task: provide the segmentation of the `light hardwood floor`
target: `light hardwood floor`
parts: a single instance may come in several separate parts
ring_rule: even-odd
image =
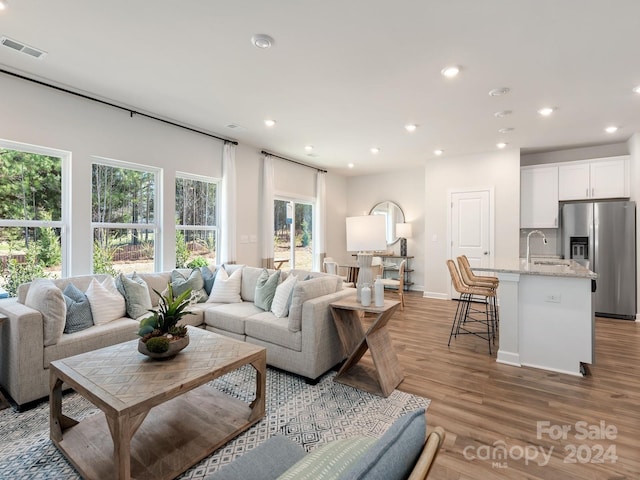
[[[427,414],[429,425],[444,427],[447,433],[446,441],[428,478],[447,480],[490,479],[564,480],[582,479],[640,480],[640,323],[598,318],[596,322],[596,361],[589,376],[577,377],[524,367],[520,368],[495,363],[495,355],[489,356],[486,341],[469,335],[460,337],[446,347],[456,302],[427,299],[413,292],[405,296],[406,309],[395,313],[388,325],[397,354],[405,372],[405,378],[398,389],[432,399]],[[491,459],[504,450],[499,447],[506,447],[506,458]],[[563,438],[560,428],[571,428]],[[526,461],[522,454],[533,457],[535,450],[537,457]],[[390,291],[387,298],[397,298]],[[546,462],[542,452],[551,457]]]

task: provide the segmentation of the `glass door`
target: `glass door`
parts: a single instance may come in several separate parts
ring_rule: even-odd
[[[313,231],[313,204],[293,200],[277,199],[274,202],[274,259],[275,267],[283,270],[298,269],[311,270],[313,265]]]

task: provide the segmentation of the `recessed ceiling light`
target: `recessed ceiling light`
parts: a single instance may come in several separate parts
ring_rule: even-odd
[[[640,94],[640,85],[639,85],[634,88],[633,87],[633,92],[637,94]]]
[[[502,149],[504,149],[507,145],[508,144],[504,142],[500,142],[496,144],[497,148]]]
[[[377,147],[372,147],[370,150],[372,154],[378,154],[380,151],[381,150]]]
[[[605,128],[605,132],[610,133],[615,133],[618,129],[620,127],[614,126],[613,125]]]
[[[314,149],[314,146],[312,145],[307,145],[304,147],[305,151],[310,152]]]
[[[510,110],[502,110],[504,111],[499,111],[494,113],[494,116],[498,118],[502,118],[504,117],[512,114],[512,111]]]
[[[264,122],[267,127],[272,127],[276,125],[276,121],[272,119],[268,119],[264,121]]]
[[[434,149],[434,154],[438,156],[442,155],[444,152],[444,150],[440,149],[436,149],[435,151]]]
[[[555,107],[543,107],[537,111],[540,115],[544,116],[548,116],[552,114],[556,109]]]
[[[354,163],[349,163],[348,166],[348,168],[352,169],[355,166]]]
[[[414,132],[417,128],[417,125],[415,124],[407,124],[406,126],[405,124],[405,129],[410,132]]]
[[[493,89],[488,92],[489,96],[501,96],[506,94],[510,92],[510,88],[506,87],[500,87],[502,88],[497,88]]]
[[[461,67],[456,65],[451,65],[453,66],[448,66],[442,69],[441,72],[442,75],[448,78],[452,78],[456,76],[460,73],[461,69]]]
[[[514,131],[514,128],[512,127],[505,127],[498,130],[498,132],[502,134],[510,133],[510,132]]]
[[[0,11],[7,9],[8,5],[8,4],[7,0],[0,0]]]
[[[267,49],[271,47],[274,43],[274,39],[268,35],[264,34],[256,34],[251,37],[251,43],[258,48],[263,49]]]

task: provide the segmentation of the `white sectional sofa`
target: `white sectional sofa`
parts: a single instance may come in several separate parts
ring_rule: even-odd
[[[254,304],[256,285],[263,269],[240,265],[226,265],[225,270],[231,273],[241,268],[241,288],[239,301],[232,303],[213,302],[197,303],[188,308],[194,314],[185,316],[183,323],[195,326],[240,340],[263,346],[267,349],[267,364],[314,380],[343,360],[345,355],[334,325],[329,304],[353,293],[353,289],[343,289],[341,277],[316,272],[292,271],[287,275],[296,275],[298,279],[291,293],[291,301],[288,316],[279,318],[272,312],[263,310]],[[49,362],[137,338],[139,319],[123,317],[73,333],[62,333],[55,341],[51,339],[50,323],[40,311],[25,305],[31,283],[19,286],[17,298],[0,300],[0,313],[7,317],[0,327],[0,384],[20,409],[30,403],[49,395]],[[137,274],[148,286],[151,307],[157,307],[159,296],[152,290],[163,291],[171,279],[171,272]],[[53,284],[62,291],[70,282],[84,292],[95,277],[100,283],[106,279],[106,275],[88,275],[53,280]],[[192,271],[182,269],[181,274],[188,276]]]

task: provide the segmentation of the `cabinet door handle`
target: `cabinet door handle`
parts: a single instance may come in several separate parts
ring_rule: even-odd
[[[587,187],[586,192],[585,194],[587,198],[589,198],[589,190]]]
[[[556,226],[557,228],[558,224],[558,219],[557,216],[554,220],[554,226]]]
[[[591,197],[595,197],[595,189],[596,188],[592,187],[591,192]]]

